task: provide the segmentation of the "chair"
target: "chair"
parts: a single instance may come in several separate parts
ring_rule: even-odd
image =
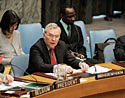
[[[40,38],[42,38],[43,34],[43,30],[41,24],[39,23],[34,23],[32,24],[20,24],[18,30],[20,31],[21,39],[21,46],[24,52],[24,53],[29,54],[30,49],[33,44]]]
[[[13,72],[15,77],[24,76],[24,74],[26,70],[28,67],[29,58],[29,54],[25,54],[25,55],[16,56],[13,58],[11,63],[12,69]]]
[[[86,39],[87,39],[86,36],[86,30],[85,25],[83,21],[75,21],[74,24],[75,24],[81,28],[82,33],[84,40],[84,46],[86,47],[87,57],[90,58],[91,58],[90,48]]]
[[[104,52],[104,61],[107,62],[115,62],[116,60],[114,55],[114,51],[113,50],[115,46],[115,44],[109,44],[111,45],[107,45],[104,49],[103,54]]]
[[[107,38],[116,38],[116,35],[113,29],[108,29],[110,30],[91,30],[89,33],[90,47],[91,52],[91,56],[93,59],[95,48],[95,44],[98,43],[104,42]]]

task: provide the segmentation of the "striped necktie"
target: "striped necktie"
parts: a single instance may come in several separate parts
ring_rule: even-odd
[[[68,38],[72,37],[71,36],[71,26],[69,24],[67,28],[68,32]]]

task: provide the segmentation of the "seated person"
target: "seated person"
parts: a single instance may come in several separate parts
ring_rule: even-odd
[[[56,22],[61,29],[60,41],[61,40],[65,42],[68,49],[73,56],[77,58],[78,57],[84,59],[86,63],[90,64],[94,64],[101,63],[100,61],[94,59],[88,58],[87,59],[86,48],[82,45],[84,44],[83,39],[84,41],[83,37],[82,32],[80,27],[74,24],[74,22],[76,19],[76,13],[75,8],[71,5],[66,5],[62,6],[60,11],[61,19],[60,19]],[[68,29],[69,28],[71,29]]]
[[[68,50],[71,50],[71,54],[75,56],[74,53],[77,52],[80,54],[81,54],[85,57],[87,57],[86,53],[86,49],[83,45],[83,37],[82,32],[79,26],[75,25],[74,22],[76,19],[76,15],[75,8],[73,6],[69,5],[65,5],[61,7],[60,12],[61,19],[60,19],[56,22],[57,24],[61,29],[61,33],[60,40],[62,40],[66,43]]]
[[[59,26],[57,24],[53,23],[49,23],[45,28],[45,29],[44,33],[43,38],[40,39],[31,47],[30,52],[29,64],[28,68],[26,72],[30,73],[30,74],[34,72],[39,72],[50,73],[48,72],[52,73],[57,66],[57,64],[62,64],[62,63],[66,66],[67,72],[67,73],[71,73],[73,72],[73,68],[78,69],[80,69],[81,68],[83,72],[87,70],[88,70],[89,66],[84,62],[82,62],[74,57],[74,56],[71,55],[67,49],[66,45],[63,41],[59,40],[61,32],[61,30]]]
[[[17,31],[16,29],[17,29],[20,22],[20,18],[18,16],[15,12],[16,11],[11,10],[7,10],[3,15],[1,19],[0,26],[0,56],[3,56],[4,54],[4,58],[3,58],[1,63],[0,61],[0,72],[3,72],[4,70],[3,64],[4,65],[9,65],[13,57],[19,55],[24,54],[23,52],[20,43],[21,45],[20,40],[20,32]]]
[[[114,51],[114,54],[117,61],[125,61],[125,36],[123,35],[124,36],[120,36],[117,40]]]

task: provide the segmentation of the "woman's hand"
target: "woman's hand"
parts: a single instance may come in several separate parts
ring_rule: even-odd
[[[2,84],[2,79],[0,77],[0,84]]]
[[[13,82],[14,78],[10,75],[6,75],[5,77],[5,81],[7,81],[9,83]]]

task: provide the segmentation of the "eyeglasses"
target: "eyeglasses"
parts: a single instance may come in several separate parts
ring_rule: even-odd
[[[55,35],[55,36],[51,34],[46,34],[52,41],[52,39],[59,40],[60,36],[59,35]]]

